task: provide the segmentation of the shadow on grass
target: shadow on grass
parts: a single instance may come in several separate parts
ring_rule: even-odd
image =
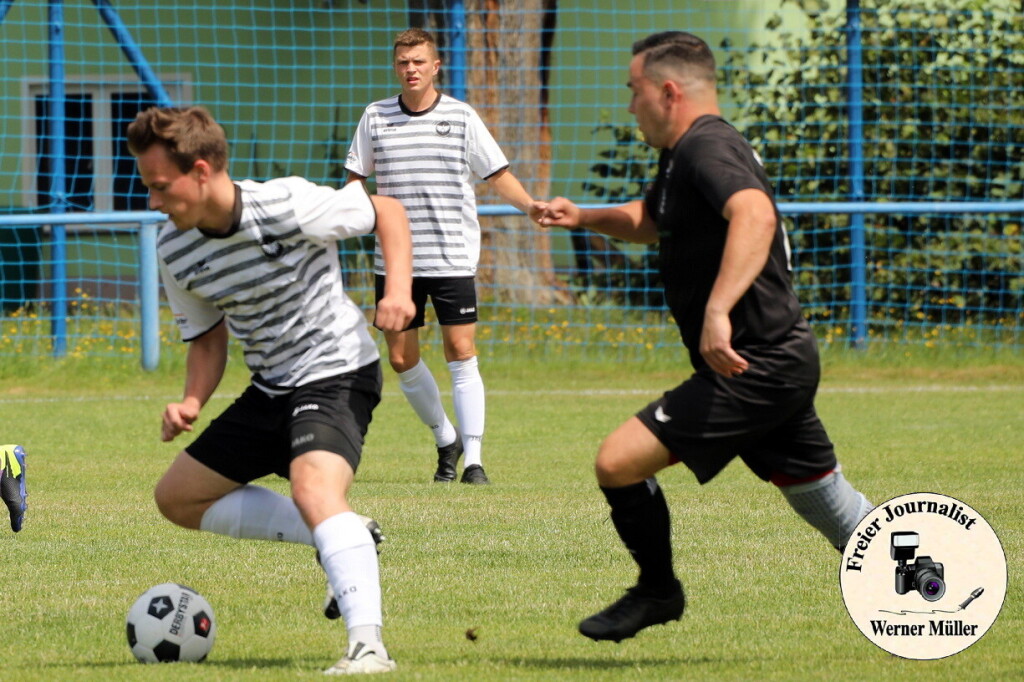
[[[247,657],[243,658],[218,658],[210,659],[200,663],[185,662],[177,663],[142,663],[131,660],[79,662],[48,663],[38,667],[47,668],[59,668],[108,669],[135,669],[143,666],[157,670],[173,670],[180,666],[183,672],[193,670],[201,666],[203,670],[222,669],[265,669],[280,668],[301,669],[303,661],[290,658],[270,658]]]
[[[740,662],[735,657],[721,658],[705,657],[639,658],[619,660],[605,657],[583,657],[544,657],[530,658],[520,657],[492,658],[495,664],[518,668],[570,672],[574,670],[596,670],[652,668],[677,668],[681,665],[703,665],[728,663],[733,664]]]

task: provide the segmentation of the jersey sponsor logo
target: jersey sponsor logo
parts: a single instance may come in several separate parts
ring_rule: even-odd
[[[450,135],[452,126],[449,122],[445,121],[441,121],[436,124],[435,129],[436,133],[440,136],[444,137]]]
[[[306,411],[318,411],[320,408],[318,404],[302,404],[295,407],[291,416],[294,417],[300,413]]]
[[[660,404],[656,409],[654,415],[656,420],[661,423],[666,423],[670,422],[672,418],[664,412],[663,408]]]
[[[315,435],[310,433],[299,436],[295,438],[291,441],[291,447],[295,448],[309,442],[313,441]]]

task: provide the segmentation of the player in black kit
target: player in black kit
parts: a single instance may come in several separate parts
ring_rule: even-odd
[[[738,455],[756,475],[775,484],[795,510],[841,551],[859,521],[873,506],[843,478],[830,441],[813,407],[820,371],[816,342],[791,287],[786,236],[766,173],[751,146],[720,114],[716,95],[714,57],[704,41],[688,33],[669,30],[635,42],[630,67],[631,111],[648,145],[662,149],[657,177],[646,198],[618,207],[582,209],[562,197],[550,201],[540,224],[569,228],[584,227],[631,242],[658,243],[665,296],[696,370],[691,377],[640,411],[606,438],[599,449],[595,466],[598,482],[609,504],[616,531],[639,566],[639,580],[619,601],[579,623],[580,632],[593,639],[620,641],[649,626],[681,618],[686,597],[673,571],[668,507],[654,474],[682,461],[703,485]]]

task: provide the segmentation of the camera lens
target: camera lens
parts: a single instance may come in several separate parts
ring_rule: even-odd
[[[942,598],[945,592],[945,583],[933,569],[928,568],[918,571],[917,580],[917,588],[921,596],[928,601],[936,601]]]

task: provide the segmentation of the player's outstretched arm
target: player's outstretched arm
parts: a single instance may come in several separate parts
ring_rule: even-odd
[[[658,240],[657,226],[647,214],[643,201],[639,200],[618,206],[583,209],[571,201],[562,197],[557,197],[547,203],[539,222],[543,226],[554,226],[572,229],[583,227],[612,237],[635,243],[652,243]]]
[[[380,243],[385,269],[385,293],[378,303],[374,324],[383,331],[403,331],[415,315],[415,306],[411,300],[412,274],[412,255],[411,236],[405,210],[401,203],[392,197],[373,195],[371,199],[377,215],[376,232]]]
[[[538,222],[542,215],[544,204],[540,202],[535,201],[522,185],[520,181],[507,169],[503,169],[487,179],[489,185],[505,200],[530,217],[534,222]]]
[[[182,401],[168,404],[163,412],[161,438],[165,443],[172,440],[183,431],[192,431],[192,423],[197,419],[202,408],[213,394],[223,375],[227,360],[227,345],[228,333],[224,320],[205,334],[190,342],[187,358],[186,383]]]

